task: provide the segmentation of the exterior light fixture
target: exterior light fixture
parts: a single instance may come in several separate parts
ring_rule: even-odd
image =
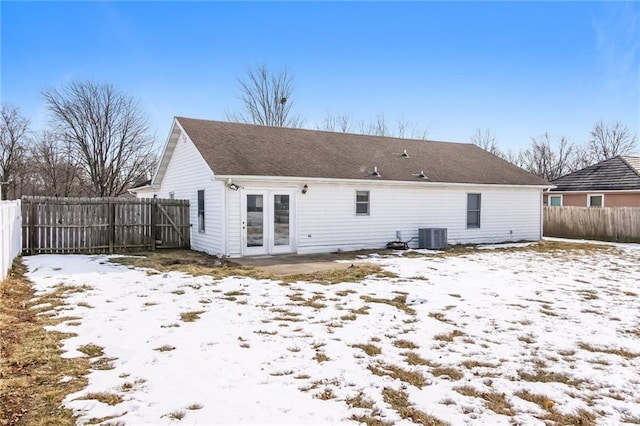
[[[237,191],[239,188],[239,186],[233,183],[231,183],[227,185],[228,188],[232,190]]]
[[[302,189],[302,194],[306,194],[308,190],[308,185],[306,184],[305,183]]]

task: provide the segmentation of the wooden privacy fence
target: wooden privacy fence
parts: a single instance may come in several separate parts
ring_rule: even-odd
[[[21,203],[19,199],[14,201],[0,201],[0,283],[6,276],[8,271],[11,267],[14,259],[20,254],[21,246]]]
[[[186,247],[190,246],[189,200],[156,199],[96,198],[22,197],[22,254],[56,253],[108,253]]]
[[[544,207],[544,235],[554,237],[589,239],[605,241],[628,242],[640,242],[640,207],[607,207],[603,208],[591,207]]]

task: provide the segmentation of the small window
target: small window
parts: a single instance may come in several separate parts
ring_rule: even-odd
[[[467,194],[467,228],[480,228],[481,204],[481,194]]]
[[[205,211],[204,194],[204,190],[198,190],[197,194],[198,200],[198,231],[202,233],[206,232],[205,231]]]
[[[562,205],[562,195],[549,195],[548,198],[548,205],[550,206],[554,206],[561,207]]]
[[[175,193],[173,192],[169,192],[169,199],[175,199]]]
[[[603,207],[604,205],[604,196],[600,194],[596,195],[588,195],[588,207]]]
[[[369,215],[370,211],[369,204],[370,199],[369,195],[369,191],[356,191],[356,215]]]

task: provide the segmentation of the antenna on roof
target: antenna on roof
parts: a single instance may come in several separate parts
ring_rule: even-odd
[[[377,177],[381,177],[381,174],[378,172],[377,167],[378,166],[374,166],[374,170],[371,174],[371,176]]]
[[[409,154],[408,154],[406,149],[404,149],[402,155],[402,157],[409,157]]]

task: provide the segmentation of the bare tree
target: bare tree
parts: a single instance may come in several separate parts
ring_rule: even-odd
[[[560,136],[554,143],[554,137],[547,132],[536,138],[532,138],[532,146],[522,152],[522,157],[523,167],[530,172],[550,181],[562,176],[575,170],[575,147],[566,137]]]
[[[590,162],[594,163],[606,160],[619,155],[631,155],[636,153],[638,140],[637,135],[632,134],[630,130],[624,125],[617,121],[611,124],[607,124],[602,121],[597,122],[591,132],[591,137],[589,141],[587,150],[590,157]]]
[[[9,185],[14,186],[13,180],[21,162],[26,148],[29,124],[29,120],[22,116],[18,108],[3,103],[0,108],[0,200],[6,200],[9,188]],[[14,198],[15,196],[15,187],[14,189]]]
[[[152,154],[153,139],[148,132],[147,120],[135,100],[110,84],[100,84],[88,81],[70,83],[60,91],[54,88],[45,90],[43,95],[50,113],[54,132],[61,142],[70,144],[75,159],[86,175],[91,187],[91,195],[102,197],[119,195],[144,175]]]
[[[235,121],[247,123],[283,127],[301,127],[302,123],[301,117],[293,112],[294,101],[293,96],[294,89],[293,78],[288,72],[286,68],[277,73],[271,72],[265,64],[248,68],[245,78],[238,79],[240,91],[240,98],[244,111],[237,113],[226,112],[226,118],[230,121]]]
[[[497,156],[505,158],[503,157],[506,156],[502,153],[497,144],[495,136],[491,130],[487,128],[483,130],[478,128],[474,134],[470,139],[472,143],[485,150]]]
[[[315,127],[319,130],[325,130],[335,132],[350,133],[353,129],[353,120],[351,116],[347,114],[334,114],[330,112],[327,112],[324,117],[321,123]]]
[[[35,167],[36,172],[41,181],[40,190],[43,194],[53,195],[62,197],[77,196],[85,195],[82,183],[83,173],[73,154],[73,146],[68,142],[63,142],[57,139],[53,133],[49,131],[45,131],[37,136],[31,149],[32,162]]]

